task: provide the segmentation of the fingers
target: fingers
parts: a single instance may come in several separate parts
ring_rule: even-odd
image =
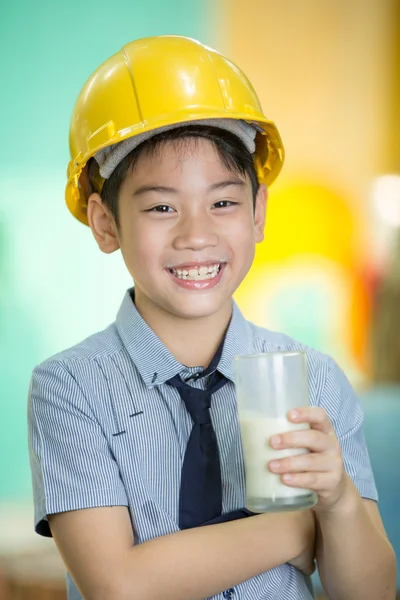
[[[267,466],[270,471],[280,477],[284,484],[291,487],[313,490],[318,493],[318,506],[332,506],[344,492],[347,480],[342,457],[341,447],[331,422],[325,410],[320,407],[312,407],[308,406],[291,410],[288,414],[289,421],[296,423],[307,423],[311,426],[306,429],[288,431],[274,436],[267,441],[273,449],[280,450],[294,448],[310,450],[303,454],[276,459],[269,462]]]
[[[326,454],[318,454],[308,453],[305,454],[288,457],[277,460],[273,460],[268,463],[268,468],[273,472],[279,474],[299,473],[308,472],[325,473],[333,471],[340,470],[342,465],[342,460],[340,456],[333,456]]]
[[[336,438],[333,434],[332,436],[317,430],[307,429],[288,432],[275,436],[270,439],[270,446],[275,449],[296,448],[304,448],[309,450],[312,452],[325,452],[331,450],[338,450],[338,443]]]
[[[282,483],[290,487],[302,488],[315,491],[320,495],[327,495],[337,490],[343,478],[343,466],[341,458],[338,456],[316,455],[309,454],[282,459],[278,461],[271,461],[268,465],[269,470],[281,476]]]
[[[307,407],[302,407],[289,411],[288,418],[291,422],[298,423],[309,423],[312,429],[313,428],[328,434],[334,433],[334,430],[330,420],[326,412],[323,408],[314,406],[305,406]]]
[[[291,473],[283,474],[281,478],[284,484],[290,487],[296,487],[312,490],[319,494],[323,493],[328,494],[336,489],[340,483],[342,478],[339,474],[335,475],[332,473],[304,472],[306,473]]]
[[[334,429],[328,416],[325,410],[319,407],[303,407],[288,412],[288,418],[291,422],[298,423],[309,423],[311,429],[304,429],[286,432],[273,436],[270,440],[270,444],[274,449],[295,448],[305,448],[313,452],[323,452],[332,449],[339,451],[338,444]]]

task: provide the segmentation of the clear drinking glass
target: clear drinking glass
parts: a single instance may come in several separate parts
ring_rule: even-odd
[[[294,424],[287,419],[287,414],[290,409],[308,405],[309,399],[307,360],[304,352],[279,352],[253,355],[235,356],[235,378],[238,412],[245,466],[246,480],[246,508],[256,513],[289,510],[311,507],[317,502],[317,494],[311,490],[289,487],[282,482],[279,474],[271,473],[266,464],[271,460],[306,453],[307,449],[292,449],[274,450],[269,444],[269,440],[273,435],[289,431],[309,428],[309,423]]]

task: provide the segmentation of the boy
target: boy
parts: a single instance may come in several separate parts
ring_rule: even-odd
[[[312,452],[265,466],[281,475],[286,484],[316,490],[319,500],[313,510],[252,516],[243,509],[245,482],[233,380],[233,356],[246,353],[305,349],[286,336],[261,329],[245,321],[231,297],[251,266],[256,243],[263,240],[267,187],[278,174],[284,155],[277,130],[263,115],[253,88],[238,68],[216,52],[184,37],[166,36],[135,41],[104,63],[85,85],[75,107],[70,132],[71,159],[66,196],[71,214],[89,225],[101,250],[107,254],[119,249],[136,286],[126,293],[115,324],[34,369],[29,402],[30,443],[37,533],[53,537],[68,568],[68,599],[123,600],[161,598],[175,600],[218,598],[305,600],[314,597],[308,576],[313,571],[314,541],[317,562],[325,589],[332,600],[393,600],[395,563],[376,505],[377,497],[363,436],[361,408],[343,374],[330,358],[306,348],[309,363],[311,407],[300,407],[290,419],[309,423],[312,428],[265,441],[277,448],[304,447]]]

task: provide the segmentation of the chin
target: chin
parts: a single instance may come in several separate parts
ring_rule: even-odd
[[[231,304],[231,297],[222,300],[218,300],[215,298],[207,298],[203,296],[202,298],[189,298],[184,301],[171,304],[169,311],[170,312],[178,317],[185,319],[196,319],[209,317],[221,311],[228,303]]]

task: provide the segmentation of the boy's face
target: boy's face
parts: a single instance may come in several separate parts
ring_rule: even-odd
[[[200,138],[190,139],[188,143],[168,142],[152,154],[142,154],[134,168],[129,170],[120,190],[119,201],[119,230],[98,196],[94,194],[89,201],[88,215],[92,230],[102,250],[109,253],[120,247],[125,263],[135,283],[135,301],[141,311],[163,311],[185,319],[206,317],[230,308],[231,297],[247,273],[253,261],[256,242],[262,242],[265,218],[266,192],[265,186],[260,186],[254,211],[251,185],[249,179],[231,172],[224,166],[211,142]]]

